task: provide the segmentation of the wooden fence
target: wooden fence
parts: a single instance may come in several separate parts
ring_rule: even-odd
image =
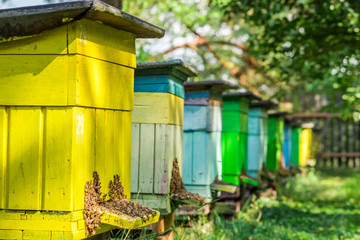
[[[314,123],[312,143],[312,150],[311,148],[312,155],[311,157],[317,160],[317,165],[328,166],[340,166],[355,167],[360,166],[360,122],[348,121],[342,120],[337,114],[321,113],[308,113],[306,114],[294,114],[289,117],[293,120],[304,122],[310,122]]]

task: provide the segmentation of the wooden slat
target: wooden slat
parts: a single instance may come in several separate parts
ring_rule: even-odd
[[[42,209],[50,210],[69,211],[73,210],[72,200],[73,198],[73,194],[72,163],[73,156],[72,149],[74,147],[73,132],[73,110],[70,108],[48,107],[45,112],[45,124],[46,128],[44,141],[45,147],[44,157],[45,157],[44,165],[43,186],[43,196]]]
[[[4,209],[5,207],[6,195],[6,180],[7,158],[7,154],[8,126],[8,115],[7,108],[5,107],[0,107],[0,208]]]
[[[134,110],[132,113],[132,122],[140,123],[171,124],[179,125],[183,125],[183,117],[184,101],[183,99],[172,94],[164,93],[154,93],[134,92]]]
[[[9,136],[9,145],[8,164],[7,168],[8,172],[7,179],[8,183],[7,195],[8,199],[7,208],[12,209],[40,209],[41,183],[42,172],[43,148],[43,129],[44,131],[43,114],[41,108],[33,108],[15,107],[10,109]]]
[[[339,117],[339,114],[329,113],[298,113],[294,114],[291,114],[286,117],[290,118],[328,118]]]
[[[174,151],[175,157],[178,161],[178,162],[180,173],[182,176],[183,162],[183,126],[181,125],[175,125],[175,127],[170,129],[174,129],[174,139],[171,145],[175,146],[174,147]]]
[[[78,21],[75,21],[68,25],[68,42],[69,54],[79,54],[119,64],[133,68],[136,68],[135,41],[135,36],[131,33],[119,30],[98,22],[86,19],[82,19]]]
[[[213,106],[222,107],[223,105],[222,99],[214,99],[207,97],[202,97],[198,98],[185,98],[184,103],[184,105],[189,105],[206,106]]]
[[[131,188],[131,151],[130,153],[131,145],[131,111],[117,111],[115,118],[121,119],[119,129],[121,125],[121,130],[116,130],[118,128],[115,128],[115,137],[116,150],[115,150],[118,154],[121,153],[120,157],[121,157],[120,161],[121,169],[120,179],[121,179],[124,189],[124,193],[126,194],[128,200],[130,200]],[[119,139],[121,136],[121,141],[118,142],[116,136],[117,132],[120,134]],[[115,163],[119,162],[115,158]]]
[[[139,181],[138,183],[139,177],[139,166],[140,146],[140,137],[141,139],[140,130],[140,124],[138,123],[132,123],[131,126],[131,133],[132,131],[131,138],[131,192],[134,193],[138,193],[138,187]]]
[[[321,156],[325,157],[340,158],[344,157],[349,158],[358,158],[360,157],[360,153],[358,152],[349,152],[345,153],[331,152],[326,152]]]
[[[139,192],[144,193],[153,193],[154,171],[154,157],[155,132],[155,128],[153,124],[142,124],[140,128],[141,133],[140,146],[140,153],[139,164],[140,168],[139,173]]]
[[[194,183],[192,181],[193,171],[193,156],[194,148],[193,150],[194,144],[194,133],[192,132],[184,132],[183,139],[183,180],[184,184],[190,185]]]

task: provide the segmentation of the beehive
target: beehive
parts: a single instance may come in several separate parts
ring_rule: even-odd
[[[290,167],[293,168],[298,168],[299,166],[299,149],[300,139],[301,127],[297,125],[293,125],[291,128],[291,150]]]
[[[299,163],[300,167],[303,167],[307,165],[307,161],[309,160],[311,152],[310,153],[311,145],[312,134],[312,130],[311,128],[303,127],[303,128],[300,133],[299,150]]]
[[[91,180],[94,169],[98,172],[103,185],[103,192],[108,192],[108,184],[115,174],[120,175],[126,195],[130,197],[130,117],[133,106],[133,77],[136,64],[135,47],[135,37],[161,37],[165,34],[163,30],[99,1],[79,1],[74,2],[5,10],[0,11],[0,109],[0,220],[0,239],[79,239],[85,237],[83,214],[85,182]],[[108,231],[112,227],[103,225],[100,231]]]
[[[248,126],[249,130],[248,135],[248,144],[247,167],[247,173],[254,178],[258,178],[258,171],[261,170],[263,163],[265,163],[267,154],[267,145],[268,123],[268,115],[267,110],[272,107],[276,106],[274,102],[270,100],[265,101],[260,101],[252,102],[250,106]]]
[[[206,198],[206,201],[211,201],[211,185],[216,178],[221,180],[222,172],[221,140],[222,122],[222,95],[223,91],[233,88],[237,88],[236,86],[224,81],[201,81],[199,82],[185,82],[185,89],[184,125],[183,166],[183,181],[188,191],[198,194]]]
[[[274,112],[269,114],[268,119],[268,131],[267,138],[268,136],[267,145],[266,170],[267,169],[271,171],[278,171],[282,160],[282,148],[284,140],[284,117],[286,114],[286,112]]]
[[[282,150],[283,148],[282,154],[283,152],[284,161],[286,169],[290,169],[291,148],[291,126],[289,122],[285,120],[284,127],[284,140]]]
[[[248,136],[248,128],[249,106],[252,99],[261,99],[251,92],[236,92],[234,93],[229,93],[223,94],[223,107],[222,142],[222,160],[223,164],[222,171],[223,175],[222,180],[230,184],[240,185],[240,181],[239,176],[242,169],[247,169],[247,162]]]
[[[131,198],[135,201],[160,211],[164,215],[171,212],[170,197],[169,199],[171,174],[174,159],[177,159],[181,173],[183,154],[182,150],[183,136],[184,90],[183,83],[189,77],[197,76],[195,71],[186,65],[180,60],[170,60],[172,61],[145,63],[139,63],[135,72],[135,87],[134,102],[135,106],[132,114],[131,169]]]

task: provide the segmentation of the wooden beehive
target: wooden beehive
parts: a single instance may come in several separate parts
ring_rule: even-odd
[[[282,160],[282,148],[284,140],[284,117],[286,114],[286,112],[271,112],[273,113],[269,113],[268,120],[268,135],[267,146],[266,169],[272,171],[278,171]]]
[[[165,34],[163,30],[99,1],[80,1],[74,2],[5,10],[0,11],[0,183],[0,239],[79,239],[85,237],[84,222],[82,212],[84,208],[84,190],[86,182],[92,179],[94,169],[99,173],[104,192],[108,192],[108,184],[115,174],[119,175],[127,196],[130,197],[130,147],[131,111],[133,107],[133,78],[136,65],[135,38],[142,37],[161,37]],[[129,219],[128,226],[138,227],[140,224],[132,224]],[[104,226],[99,232],[112,229]]]
[[[290,169],[290,165],[291,147],[291,126],[289,122],[285,120],[284,129],[284,140],[282,150],[283,155],[286,169]]]
[[[222,94],[225,90],[237,88],[238,87],[226,81],[201,81],[199,82],[185,82],[184,127],[183,166],[183,181],[188,191],[196,193],[206,198],[206,201],[211,201],[211,188],[210,186],[217,177],[221,181],[222,171],[221,141],[222,121]]]
[[[135,201],[160,211],[164,215],[171,212],[170,197],[169,199],[171,174],[174,159],[177,159],[181,173],[183,155],[182,151],[183,135],[184,91],[183,83],[190,77],[196,76],[195,71],[186,65],[180,60],[173,60],[162,62],[139,63],[135,72],[135,79],[134,110],[132,114],[131,169],[131,198]]]
[[[291,128],[291,150],[290,167],[293,168],[298,168],[299,166],[299,153],[300,139],[301,127],[297,125],[293,125]]]
[[[248,122],[249,106],[252,99],[261,99],[251,92],[237,92],[233,93],[229,93],[223,94],[223,107],[222,142],[222,171],[223,175],[222,180],[231,184],[240,185],[240,181],[239,177],[242,169],[247,169],[247,160]]]
[[[262,169],[262,165],[266,162],[267,150],[268,121],[268,117],[267,110],[277,105],[271,100],[266,101],[260,101],[252,102],[250,106],[249,114],[248,129],[248,144],[247,167],[247,172],[251,177],[258,178],[258,172]]]
[[[299,149],[299,163],[300,167],[305,167],[307,164],[308,159],[309,161],[310,155],[311,144],[312,134],[312,130],[311,128],[303,127],[300,134]]]

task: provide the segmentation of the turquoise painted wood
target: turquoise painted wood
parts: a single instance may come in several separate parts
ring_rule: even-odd
[[[285,123],[284,132],[283,152],[284,161],[285,163],[285,167],[288,169],[290,169],[290,165],[291,147],[291,126],[287,123]]]
[[[267,124],[268,119],[267,110],[263,108],[259,107],[253,107],[249,109],[248,134],[248,141],[247,172],[250,176],[257,178],[259,170],[261,170],[263,164],[266,160],[267,148],[267,130],[268,122]]]
[[[216,178],[221,179],[222,167],[221,141],[222,121],[222,102],[221,93],[225,90],[235,86],[223,81],[203,81],[199,82],[185,83],[184,129],[183,158],[183,180],[187,190],[198,194],[206,198],[209,203],[212,199],[210,186]]]
[[[134,113],[139,109],[143,117],[132,118],[131,159],[131,199],[140,203],[156,209],[163,215],[169,214],[172,210],[170,196],[170,185],[172,168],[174,159],[178,160],[180,170],[183,166],[183,126],[182,122],[183,110],[183,102],[184,90],[183,83],[189,77],[196,76],[195,72],[180,60],[171,60],[173,61],[146,63],[139,63],[135,72],[135,108]],[[169,109],[164,110],[163,117],[166,118],[177,112],[176,116],[181,116],[181,120],[173,124],[160,122],[159,118],[154,117],[154,111],[140,104],[138,100],[144,97],[149,98],[148,106],[154,109],[165,98],[156,96],[175,97],[181,104],[180,108],[174,104],[170,104]],[[144,116],[148,117],[145,121]]]

